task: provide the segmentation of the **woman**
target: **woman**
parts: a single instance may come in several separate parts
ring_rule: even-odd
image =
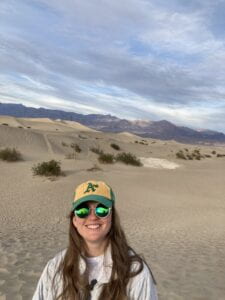
[[[67,249],[61,252],[48,262],[42,274],[32,300],[56,300],[60,299],[65,300],[71,299],[88,300],[86,299],[99,300],[158,300],[157,295],[154,277],[146,263],[129,247],[123,230],[121,227],[115,207],[115,199],[113,191],[106,183],[99,181],[89,181],[79,185],[75,191],[73,204],[73,208],[70,214],[69,245]]]

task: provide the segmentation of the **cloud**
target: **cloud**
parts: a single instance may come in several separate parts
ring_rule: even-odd
[[[225,5],[221,0],[209,1],[191,0],[187,2],[175,0],[167,2],[162,0],[152,1],[139,0],[109,1],[52,0],[25,0],[19,1],[9,0],[0,2],[0,70],[1,86],[0,95],[2,100],[19,101],[52,108],[64,108],[83,112],[110,113],[124,118],[151,119],[155,120],[164,119],[189,126],[207,127],[225,131],[223,122],[225,97],[224,83],[225,79],[225,67],[223,63],[225,56],[225,39],[224,35]]]

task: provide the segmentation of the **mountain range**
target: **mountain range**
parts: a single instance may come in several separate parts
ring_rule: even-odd
[[[91,114],[85,115],[72,112],[67,112],[59,110],[54,110],[42,108],[37,108],[27,107],[21,104],[12,104],[0,103],[0,115],[6,115],[24,118],[45,118],[66,120],[75,121],[89,127],[100,131],[117,133],[126,131],[143,137],[147,137],[164,140],[175,140],[180,142],[189,143],[225,143],[225,134],[210,130],[196,130],[181,126],[177,126],[174,124],[165,120],[157,121],[148,121],[138,120],[130,121],[132,120],[121,119],[111,115]]]

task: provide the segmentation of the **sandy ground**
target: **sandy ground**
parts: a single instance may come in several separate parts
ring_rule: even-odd
[[[112,186],[116,194],[117,207],[129,241],[136,251],[144,255],[150,265],[158,283],[159,300],[225,300],[225,158],[218,158],[213,154],[211,158],[189,161],[176,159],[175,152],[186,147],[190,151],[199,147],[202,153],[210,154],[214,150],[218,153],[225,153],[225,147],[183,145],[173,141],[169,142],[146,139],[147,145],[140,144],[142,138],[125,133],[121,134],[103,134],[78,125],[59,121],[23,119],[0,117],[0,124],[4,123],[9,125],[0,125],[0,148],[9,147],[16,147],[23,155],[24,160],[16,163],[7,163],[0,160],[0,197],[1,201],[0,220],[0,300],[12,300],[31,299],[39,277],[47,261],[67,245],[68,213],[70,209],[74,187],[78,184],[89,179],[104,180]],[[123,151],[130,152],[141,158],[144,167],[133,167],[117,163],[113,165],[103,165],[98,163],[96,154],[90,151],[90,147],[99,147],[106,152],[117,153],[109,146],[112,142],[118,144]],[[60,160],[65,176],[54,179],[33,176],[31,168],[34,164],[52,159]],[[77,155],[75,160],[66,159],[65,155],[71,153],[70,143],[78,143],[83,151]],[[86,171],[96,164],[102,169],[94,172]]]

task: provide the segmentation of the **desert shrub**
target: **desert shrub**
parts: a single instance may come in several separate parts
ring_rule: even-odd
[[[21,153],[14,148],[13,149],[9,148],[5,148],[5,149],[0,150],[0,159],[3,160],[10,162],[22,160],[22,158]]]
[[[139,144],[146,145],[148,145],[146,142],[140,141]]]
[[[198,154],[196,155],[200,155],[200,150],[199,149],[195,149],[194,151],[193,149],[193,153]]]
[[[119,145],[115,144],[116,143],[111,143],[111,145],[110,145],[112,148],[116,150],[120,150],[120,149]]]
[[[99,162],[107,164],[111,164],[114,163],[114,155],[107,153],[101,153],[98,158]]]
[[[68,147],[68,144],[64,142],[61,143],[63,147]]]
[[[78,144],[73,143],[70,145],[72,149],[74,149],[75,152],[80,153],[81,151],[81,149]]]
[[[134,155],[130,153],[126,153],[125,152],[117,154],[116,159],[116,161],[122,162],[126,164],[137,166],[142,166],[142,164],[138,158]]]
[[[28,126],[27,125],[27,129],[30,129],[32,127]]]
[[[23,127],[22,126],[18,126],[18,128],[22,129]]]
[[[206,159],[207,158],[211,158],[212,156],[208,154],[205,154]]]
[[[94,153],[97,154],[101,155],[99,154],[103,154],[103,151],[99,148],[97,148],[93,147],[89,149]]]
[[[138,141],[135,141],[135,143],[138,143]]]
[[[194,156],[196,160],[201,160],[201,156],[196,155]]]
[[[184,148],[184,149],[187,153],[189,151],[188,148]]]
[[[213,149],[212,154],[215,155],[216,153],[215,149],[214,151]]]
[[[53,160],[51,160],[47,162],[43,162],[36,165],[32,167],[32,170],[34,175],[49,176],[57,176],[61,175],[61,171],[60,162]]]
[[[179,150],[176,154],[176,156],[178,159],[182,159],[186,160],[187,159],[185,155],[181,149],[180,152]]]
[[[202,160],[200,159],[205,157],[201,154],[199,149],[194,149],[196,150],[193,150],[192,154],[193,158],[197,160]]]
[[[217,157],[225,157],[225,154],[217,154]]]
[[[6,126],[10,126],[6,123],[2,123],[2,125]]]
[[[189,159],[187,160],[193,160],[193,156],[189,154],[188,154],[185,156]]]

